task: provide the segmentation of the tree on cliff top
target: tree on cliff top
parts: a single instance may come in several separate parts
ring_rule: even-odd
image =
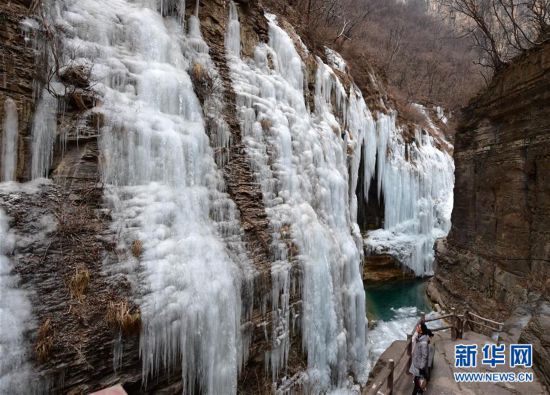
[[[455,24],[456,28],[467,36],[471,37],[475,46],[480,50],[479,64],[494,70],[499,70],[513,58],[528,49],[541,43],[550,37],[550,0],[437,0],[454,20],[457,14],[465,19],[465,23]]]
[[[266,0],[267,4],[285,15],[312,47],[328,46],[344,55],[356,83],[361,87],[369,84],[370,70],[366,65],[373,66],[387,81],[393,98],[405,107],[414,102],[430,105],[437,104],[453,110],[461,106],[476,92],[483,82],[479,71],[480,67],[472,62],[479,56],[471,47],[467,39],[456,35],[449,25],[437,15],[430,13],[425,0]]]

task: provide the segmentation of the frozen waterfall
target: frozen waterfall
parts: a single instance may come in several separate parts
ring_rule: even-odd
[[[52,22],[62,36],[63,65],[89,70],[98,105],[84,115],[96,113],[101,120],[98,133],[104,197],[112,218],[112,229],[117,236],[116,262],[105,261],[105,272],[127,277],[141,311],[140,356],[144,384],[165,373],[182,369],[183,393],[236,393],[239,373],[247,358],[249,342],[241,325],[248,319],[249,291],[255,273],[243,241],[238,208],[226,192],[220,166],[227,164],[232,132],[224,119],[226,92],[202,36],[197,12],[186,19],[184,0],[52,0]],[[405,142],[394,112],[372,114],[354,83],[341,81],[335,72],[348,70],[344,60],[336,52],[326,50],[326,62],[310,53],[296,35],[283,31],[274,15],[267,15],[269,41],[257,45],[251,59],[242,55],[238,7],[230,1],[224,42],[246,156],[260,185],[272,235],[271,299],[258,301],[264,308],[271,301],[270,344],[265,360],[274,382],[280,379],[289,361],[290,337],[293,329],[301,331],[302,349],[307,356],[306,386],[313,394],[349,387],[351,380],[364,383],[369,368],[365,293],[361,275],[364,242],[357,222],[358,203],[367,198],[371,186],[385,202],[385,228],[370,232],[365,242],[372,252],[390,251],[419,274],[431,273],[433,240],[449,230],[449,193],[452,193],[452,157],[438,147],[431,136],[418,128],[414,141]],[[57,139],[58,96],[41,89],[31,127],[32,179],[48,176]],[[11,274],[7,218],[0,212],[0,290],[20,297],[14,305],[23,307],[12,313],[9,306],[0,306],[13,321],[13,327],[24,328],[26,299],[10,287],[17,282]],[[14,179],[17,149],[17,110],[7,101],[2,145],[2,180]],[[22,355],[22,334],[2,327],[1,348]],[[8,366],[0,365],[0,390],[12,388]],[[205,94],[197,93],[197,78],[204,74],[212,80]],[[366,196],[356,196],[357,184],[364,179]],[[300,292],[301,309],[291,304],[290,296]],[[301,273],[298,284],[292,270]],[[12,374],[27,374],[24,367]]]
[[[5,102],[4,107],[4,116],[2,142],[2,154],[0,157],[0,167],[2,171],[0,181],[15,181],[17,161],[18,137],[18,114],[16,104],[12,99],[8,98]]]
[[[308,52],[301,42],[295,42],[277,24],[275,17],[269,16],[269,43],[257,45],[252,60],[240,56],[240,34],[237,7],[231,2],[226,43],[237,100],[237,109],[241,122],[248,155],[261,185],[275,240],[288,228],[293,242],[298,248],[297,257],[280,256],[280,263],[273,268],[274,313],[281,322],[273,335],[276,347],[284,347],[288,304],[288,271],[293,258],[303,267],[302,289],[303,311],[301,326],[304,349],[308,356],[309,383],[317,390],[333,385],[340,386],[346,371],[354,372],[359,378],[364,370],[364,315],[360,273],[361,244],[357,222],[357,199],[368,199],[368,191],[375,179],[378,198],[383,197],[385,208],[384,229],[370,232],[366,240],[367,248],[377,252],[385,251],[395,255],[419,275],[431,274],[432,270],[434,240],[449,232],[454,168],[452,157],[444,149],[437,147],[433,137],[417,126],[413,141],[405,141],[394,111],[372,115],[357,88],[352,83],[347,92],[333,70],[345,70],[345,61],[333,51],[327,51],[328,66],[318,59],[313,98],[314,110],[305,100],[306,68],[297,50]],[[285,364],[285,351],[271,354],[272,369],[276,372]],[[365,196],[356,197],[355,192],[360,172],[365,183]]]
[[[246,257],[236,257],[225,245],[230,235],[238,237],[240,231],[238,217],[233,203],[223,192],[223,183],[204,127],[203,110],[194,92],[189,74],[192,57],[205,58],[206,45],[197,34],[198,19],[189,20],[189,34],[185,33],[179,13],[172,14],[164,1],[97,0],[93,1],[60,0],[63,22],[70,33],[64,43],[67,53],[76,53],[75,63],[90,66],[97,91],[103,103],[99,109],[105,116],[106,124],[101,131],[101,151],[103,158],[103,178],[107,184],[106,196],[113,208],[114,227],[121,234],[120,247],[128,250],[132,242],[140,240],[144,248],[139,259],[128,253],[124,260],[109,270],[125,271],[136,285],[142,316],[141,353],[144,380],[162,370],[181,366],[185,393],[195,393],[196,388],[207,394],[235,393],[244,350],[241,335],[241,284],[244,280]]]
[[[375,253],[389,252],[408,266],[419,276],[433,274],[434,243],[437,238],[446,236],[450,229],[450,221],[452,206],[454,178],[454,163],[451,155],[442,149],[436,148],[434,138],[424,130],[416,127],[414,140],[410,143],[405,143],[402,131],[398,128],[394,114],[378,114],[375,130],[370,130],[371,138],[366,138],[364,148],[364,164],[365,196],[360,197],[366,200],[375,169],[378,182],[377,186],[378,196],[383,196],[384,204],[384,228],[369,232],[365,241],[368,250]]]
[[[239,55],[239,33],[236,8],[232,2],[230,10],[229,32],[226,38],[226,46],[230,61],[231,75],[237,97],[237,109],[248,154],[261,186],[275,241],[288,229],[299,253],[295,258],[304,270],[301,284],[303,309],[301,322],[303,345],[308,357],[308,384],[315,393],[345,385],[349,372],[353,372],[360,380],[365,370],[366,356],[366,332],[365,297],[360,270],[361,241],[352,219],[347,161],[348,138],[356,140],[361,138],[356,130],[341,131],[337,117],[347,115],[347,102],[351,101],[333,73],[327,72],[318,77],[315,95],[316,109],[310,112],[304,98],[304,65],[290,36],[279,27],[274,16],[269,15],[269,43],[257,45],[253,59],[241,59]],[[288,340],[288,284],[288,271],[293,259],[282,252],[272,270],[274,303],[274,310],[279,324],[274,334],[274,347],[283,347]],[[285,352],[275,350],[270,361],[275,372],[285,364]],[[334,109],[329,98],[333,92],[339,99]],[[325,67],[319,59],[319,68]]]
[[[25,292],[19,288],[19,281],[17,276],[12,273],[13,268],[11,260],[7,255],[12,251],[15,240],[10,232],[8,218],[4,211],[0,208],[0,330],[0,394],[22,394],[29,393],[30,366],[27,362],[29,357],[26,343],[24,337],[24,331],[29,329],[31,320],[31,304]]]

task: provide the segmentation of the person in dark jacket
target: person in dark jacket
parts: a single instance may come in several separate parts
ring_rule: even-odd
[[[426,379],[426,370],[428,366],[429,356],[429,337],[433,336],[432,332],[426,327],[425,323],[420,323],[416,329],[416,340],[413,348],[411,365],[409,371],[414,377],[414,386],[413,395],[421,394],[423,393],[423,389],[421,385],[421,379]]]

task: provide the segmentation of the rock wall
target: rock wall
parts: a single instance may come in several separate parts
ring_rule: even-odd
[[[523,55],[496,76],[486,90],[472,101],[464,111],[456,137],[454,158],[456,167],[452,227],[449,237],[437,244],[437,266],[431,294],[443,304],[454,304],[499,319],[506,319],[515,308],[550,296],[550,44],[547,43]],[[548,342],[538,342],[538,357],[548,352]],[[548,320],[541,319],[531,325],[541,334],[540,322],[548,327]]]
[[[27,176],[24,164],[30,162],[30,124],[34,106],[33,89],[33,82],[36,76],[34,65],[37,57],[31,41],[32,33],[26,34],[25,27],[22,23],[28,15],[32,13],[29,8],[30,1],[6,1],[0,4],[0,58],[0,120],[4,120],[4,103],[9,97],[16,103],[19,124],[18,149],[18,156],[19,160],[16,169],[17,179],[23,179]]]
[[[34,321],[24,332],[28,341],[28,359],[33,365],[36,388],[52,393],[86,393],[121,382],[129,393],[176,393],[186,391],[181,366],[162,367],[149,376],[145,372],[139,332],[144,330],[146,320],[140,321],[140,294],[135,279],[112,267],[134,261],[141,276],[147,240],[133,238],[129,243],[121,243],[121,231],[112,226],[116,212],[106,198],[108,188],[100,172],[108,167],[104,136],[109,122],[105,108],[109,105],[98,93],[86,63],[80,64],[70,62],[59,69],[55,76],[48,52],[63,43],[63,35],[71,36],[82,21],[77,18],[70,20],[75,25],[49,26],[36,14],[38,2],[16,1],[0,5],[2,47],[10,56],[0,58],[1,76],[0,103],[8,97],[16,102],[19,118],[19,145],[17,179],[26,182],[31,176],[31,153],[34,109],[47,90],[44,85],[52,78],[55,105],[49,107],[51,117],[35,117],[35,125],[54,120],[41,129],[53,129],[51,154],[47,144],[35,144],[46,152],[43,169],[34,178],[47,175],[50,181],[34,181],[29,184],[5,183],[0,190],[0,208],[8,215],[10,232],[18,241],[9,255],[22,288],[29,293]],[[219,87],[203,90],[208,83],[198,71],[190,76],[196,95],[202,106],[205,131],[224,182],[224,190],[235,204],[242,230],[245,248],[255,269],[254,277],[242,287],[243,311],[240,330],[247,342],[242,371],[237,382],[238,393],[270,393],[275,385],[283,391],[294,389],[307,379],[308,364],[301,335],[303,266],[298,255],[309,245],[298,246],[292,238],[290,225],[285,221],[273,231],[262,190],[247,152],[245,128],[248,119],[239,119],[236,101],[244,108],[243,92],[234,87],[224,45],[228,23],[229,1],[213,0],[199,4],[200,33],[192,37],[192,23],[187,26],[197,58],[208,53],[223,85],[223,107],[209,113],[207,103]],[[338,349],[345,349],[344,336],[335,336],[335,324],[349,328],[341,332],[348,334],[356,321],[357,331],[349,336],[350,350],[360,350],[352,362],[358,366],[366,354],[362,348],[364,324],[364,299],[351,297],[363,293],[360,278],[348,270],[359,268],[361,242],[352,213],[347,212],[348,200],[354,202],[357,174],[363,170],[358,153],[364,140],[374,145],[377,127],[388,131],[386,138],[402,136],[393,116],[380,114],[390,124],[391,130],[375,123],[367,108],[359,106],[360,93],[355,91],[344,61],[336,57],[336,65],[328,66],[317,60],[314,56],[328,57],[323,51],[310,53],[290,26],[282,18],[280,22],[295,45],[303,63],[307,88],[297,99],[310,107],[301,114],[305,119],[312,110],[332,116],[322,124],[326,139],[315,135],[309,140],[335,142],[326,146],[342,164],[342,181],[332,202],[340,208],[337,224],[350,243],[335,243],[330,264],[342,258],[340,247],[345,245],[350,258],[338,281],[357,279],[354,287],[336,285],[334,293],[347,292],[337,308],[356,310],[349,314],[353,321],[309,309],[311,316],[326,318],[326,336],[338,340]],[[243,62],[250,62],[258,53],[258,44],[269,42],[268,22],[258,1],[238,2]],[[188,4],[186,10],[178,9],[180,2],[158,2],[168,6],[161,12],[163,16],[194,18],[195,4]],[[230,142],[226,147],[218,141],[216,118],[223,118],[229,130]],[[277,274],[273,262],[284,257],[288,262],[288,280]],[[341,384],[348,381],[348,367],[343,363],[333,363]],[[365,110],[363,119],[350,116],[362,114],[339,106],[352,98],[358,109]],[[278,376],[269,372],[269,364],[275,365],[277,360],[282,361]],[[273,69],[273,53],[265,53],[266,70]],[[411,148],[399,139],[399,148],[407,158]],[[271,308],[278,297],[286,303],[276,311]],[[365,131],[366,120],[370,130],[369,139],[358,139]],[[325,98],[315,89],[317,85],[326,89]],[[127,89],[138,83],[129,77]],[[330,350],[321,342],[320,354]],[[259,123],[263,131],[273,125]],[[5,116],[0,104],[0,124]],[[277,156],[268,148],[266,157]],[[316,291],[330,289],[326,287],[311,287]],[[387,152],[385,142],[379,152]],[[329,109],[337,108],[333,118]],[[281,290],[273,291],[277,281]],[[64,7],[77,4],[65,1]],[[266,165],[276,167],[271,160]]]

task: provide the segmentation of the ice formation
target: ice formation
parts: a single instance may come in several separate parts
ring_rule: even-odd
[[[369,364],[369,370],[371,370],[382,353],[396,340],[405,340],[412,330],[419,319],[420,313],[416,307],[402,307],[397,309],[391,308],[395,316],[390,320],[385,321],[381,320],[376,322],[374,327],[368,332]]]
[[[32,126],[32,134],[31,161],[32,165],[31,172],[32,179],[35,179],[48,176],[49,171],[53,158],[53,153],[57,130],[57,100],[45,87],[42,91],[34,114]]]
[[[366,184],[364,190],[368,191],[376,169],[378,197],[383,195],[384,205],[384,228],[369,232],[365,241],[368,250],[375,253],[388,252],[396,256],[400,261],[408,266],[419,276],[433,274],[433,245],[437,238],[446,236],[450,228],[450,221],[452,206],[454,178],[454,163],[451,155],[444,150],[436,147],[434,138],[424,130],[416,127],[414,141],[410,143],[404,142],[402,133],[396,123],[395,114],[378,114],[376,125],[376,136],[375,140],[365,139],[365,157],[364,179]],[[361,198],[368,199],[368,192]]]
[[[340,385],[346,372],[353,372],[360,378],[364,372],[364,311],[359,306],[363,297],[359,269],[361,243],[354,240],[359,232],[356,222],[357,202],[355,190],[361,171],[367,193],[374,179],[379,197],[383,195],[385,206],[384,228],[370,233],[366,241],[368,248],[375,251],[389,250],[419,275],[432,273],[434,239],[445,235],[449,231],[454,168],[452,158],[447,152],[435,146],[434,138],[425,131],[417,127],[414,142],[405,142],[402,131],[397,124],[395,111],[373,117],[357,88],[352,84],[348,93],[331,69],[345,70],[345,62],[337,53],[326,50],[330,67],[317,58],[313,112],[305,101],[305,67],[290,36],[278,26],[275,17],[269,16],[269,43],[256,46],[253,59],[241,59],[237,7],[231,2],[226,45],[247,152],[260,182],[276,240],[284,227],[289,225],[292,239],[299,251],[297,258],[303,269],[302,290],[303,307],[302,326],[303,345],[308,357],[308,376],[315,390]],[[284,339],[288,289],[284,286],[288,281],[289,258],[282,253],[280,262],[273,270],[274,297],[282,302],[273,309],[280,322],[273,337]],[[275,371],[284,365],[286,352],[275,351],[271,356],[272,367]],[[360,168],[361,154],[364,165]]]
[[[22,394],[29,393],[30,366],[27,362],[28,352],[24,338],[24,331],[29,328],[31,321],[31,305],[25,292],[19,288],[18,277],[12,273],[13,266],[8,255],[11,251],[15,242],[13,235],[9,231],[8,219],[4,211],[0,208],[0,356],[0,394]]]
[[[346,72],[347,70],[347,65],[345,61],[341,56],[340,54],[331,49],[327,47],[325,47],[325,54],[328,62],[331,67],[342,72]]]
[[[1,171],[0,181],[14,181],[17,163],[18,131],[18,114],[16,104],[12,99],[8,98],[5,102],[4,107],[4,116],[2,142],[2,149],[0,159],[0,167]]]
[[[76,54],[75,62],[90,65],[96,89],[103,103],[100,109],[106,120],[106,126],[102,128],[100,145],[103,158],[103,178],[107,184],[105,194],[113,209],[114,227],[121,233],[120,248],[127,247],[135,240],[142,241],[143,249],[139,262],[131,256],[111,270],[125,270],[136,283],[142,317],[141,352],[144,380],[152,377],[163,368],[173,369],[177,365],[181,366],[185,393],[194,393],[197,386],[206,394],[235,393],[244,350],[241,334],[241,284],[245,279],[246,259],[227,246],[228,240],[239,244],[240,227],[234,204],[223,191],[223,185],[205,129],[202,108],[194,92],[189,74],[192,59],[203,60],[208,68],[206,45],[200,37],[197,17],[188,20],[189,32],[185,31],[179,13],[173,13],[167,2],[112,0],[83,1],[65,0],[61,17],[68,33],[64,43],[67,53]]]
[[[101,165],[107,203],[112,207],[113,228],[120,236],[118,251],[128,251],[123,259],[105,269],[125,273],[133,284],[142,317],[140,348],[144,380],[153,379],[161,370],[181,367],[185,393],[236,393],[238,373],[247,354],[247,339],[243,339],[240,326],[244,316],[241,289],[253,273],[242,240],[238,212],[226,192],[219,168],[227,159],[222,152],[231,144],[231,133],[223,118],[223,88],[216,83],[201,104],[193,89],[191,74],[204,71],[213,81],[219,78],[201,34],[197,14],[185,20],[183,0],[55,0],[55,22],[63,33],[63,63],[88,68],[101,105],[93,110],[101,113],[104,120],[100,135]],[[267,357],[275,380],[288,361],[292,320],[289,302],[292,286],[300,289],[302,300],[300,323],[304,351],[308,354],[307,380],[312,393],[347,387],[349,374],[364,382],[368,368],[365,298],[361,274],[363,243],[357,221],[358,198],[355,193],[360,173],[368,191],[372,181],[386,204],[384,229],[371,232],[366,242],[372,250],[389,249],[419,274],[430,273],[433,240],[449,230],[449,194],[452,190],[452,158],[434,145],[433,138],[419,130],[413,143],[405,143],[393,113],[372,115],[355,84],[345,88],[333,70],[346,71],[345,61],[334,51],[326,50],[328,65],[317,57],[315,75],[309,76],[296,44],[272,15],[268,15],[269,42],[257,45],[252,60],[241,57],[240,26],[237,7],[231,1],[225,43],[246,152],[261,188],[272,232],[272,348]],[[32,178],[48,176],[56,135],[57,99],[44,88],[40,95],[32,126]],[[291,284],[290,269],[299,264],[303,274],[300,285]],[[136,240],[143,245],[139,259],[128,252]],[[19,336],[2,330],[2,347],[6,336],[18,348]],[[4,273],[9,261],[1,255],[2,281],[15,281]],[[5,222],[0,215],[0,236],[6,232]],[[314,92],[307,92],[310,79],[314,79]],[[287,237],[296,248],[290,255]]]
[[[344,385],[350,371],[361,379],[365,367],[366,351],[365,347],[366,333],[365,296],[360,271],[361,243],[350,209],[350,182],[347,159],[348,139],[361,140],[361,112],[349,119],[360,105],[354,90],[348,95],[330,68],[319,60],[316,79],[315,112],[310,112],[304,98],[304,65],[289,35],[279,27],[274,16],[269,15],[269,43],[256,46],[254,59],[247,60],[240,58],[236,6],[232,2],[230,13],[230,32],[225,39],[234,87],[237,95],[237,110],[248,155],[261,185],[268,214],[274,233],[274,240],[278,241],[282,229],[289,228],[292,240],[298,248],[297,259],[303,270],[302,288],[302,331],[303,347],[308,356],[308,381],[314,393]],[[281,248],[280,261],[272,267],[274,312],[278,320],[274,335],[276,348],[271,355],[272,368],[275,372],[285,364],[288,335],[288,274],[290,259]],[[337,117],[345,118],[350,126],[347,131],[341,128]],[[331,100],[333,93],[337,98],[334,106]],[[267,58],[272,58],[273,69]]]

